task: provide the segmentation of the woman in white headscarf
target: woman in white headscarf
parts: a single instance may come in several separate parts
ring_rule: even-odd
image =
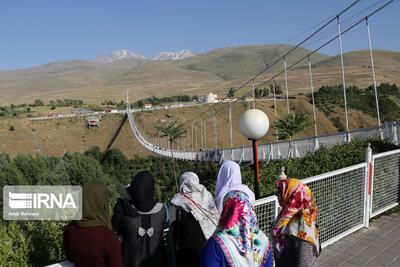
[[[177,266],[198,266],[200,253],[208,240],[214,233],[218,224],[219,214],[216,208],[214,200],[212,196],[203,185],[199,184],[199,178],[194,172],[184,172],[180,178],[180,186],[179,193],[172,198],[170,208],[171,220],[173,221],[172,226],[174,237],[176,252]]]
[[[238,190],[246,193],[250,202],[254,204],[255,198],[254,194],[246,185],[242,184],[242,180],[240,166],[235,162],[229,160],[225,160],[220,168],[217,180],[215,192],[215,202],[219,213],[221,214],[223,209],[223,201],[225,194],[231,191]]]

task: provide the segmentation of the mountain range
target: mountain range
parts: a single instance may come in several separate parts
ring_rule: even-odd
[[[162,53],[152,60],[125,50],[116,51],[110,55],[89,60],[73,60],[61,62],[55,62],[23,70],[14,70],[0,71],[0,105],[31,103],[37,98],[46,101],[66,98],[83,100],[89,103],[98,103],[104,100],[123,99],[127,88],[132,100],[152,96],[166,96],[176,94],[202,95],[211,92],[224,96],[230,87],[237,88],[256,74],[263,70],[293,46],[283,44],[264,45],[220,48],[193,56],[190,51],[185,50],[175,53]],[[349,52],[344,54],[346,84],[364,87],[372,84],[372,74],[369,53],[368,49]],[[341,84],[340,57],[327,55],[322,53],[314,53],[311,57],[314,88],[324,85]],[[386,82],[400,84],[400,53],[395,51],[373,50],[377,83]],[[308,93],[310,89],[308,62],[304,60],[294,67],[287,71],[289,94]],[[255,80],[256,85],[268,80],[283,69],[283,61],[271,67]],[[310,50],[298,48],[286,58],[288,66],[308,54]],[[282,74],[274,80],[284,88],[285,82]],[[251,89],[251,82],[239,94]]]
[[[110,63],[118,61],[125,59],[136,59],[140,61],[150,60],[150,59],[144,56],[137,54],[134,53],[126,49],[120,49],[106,56],[100,56],[89,60],[89,62],[94,63]],[[195,54],[194,52],[188,49],[186,49],[176,52],[162,52],[157,55],[154,59],[155,60],[176,60],[194,56]]]

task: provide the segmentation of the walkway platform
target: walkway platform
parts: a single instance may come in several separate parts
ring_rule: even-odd
[[[383,215],[370,222],[369,228],[364,228],[338,241],[322,250],[322,252],[318,260],[320,267],[337,266],[349,267],[350,266],[366,266],[370,267],[383,266],[393,266],[400,267],[400,212],[397,208],[396,212],[387,215]]]

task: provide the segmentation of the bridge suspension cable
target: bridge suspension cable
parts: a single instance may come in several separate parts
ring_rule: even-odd
[[[345,75],[344,72],[343,51],[342,44],[341,32],[339,16],[337,16],[338,33],[340,52],[341,65],[342,75],[342,80],[344,99],[345,116],[346,122],[346,130],[348,133],[349,129],[348,114],[347,108],[346,91]],[[348,134],[347,138],[347,142],[350,142],[350,137]]]
[[[229,120],[230,136],[230,147],[233,148],[232,132],[232,102],[230,99],[229,106]]]
[[[214,108],[213,113],[213,118],[214,134],[214,149],[216,150],[218,145],[216,144],[218,144],[217,139],[217,125],[216,112]]]
[[[273,91],[274,107],[274,114],[275,118],[274,119],[276,123],[277,121],[277,109],[276,92],[276,84],[274,78],[272,81],[273,87]],[[279,140],[279,133],[277,128],[275,128],[276,139],[278,143]]]
[[[369,48],[371,63],[372,73],[373,79],[373,83],[375,96],[377,113],[378,125],[381,126],[380,116],[378,98],[376,84],[375,72],[373,56],[372,49],[371,39],[370,34],[370,30],[368,21],[368,17],[366,17],[365,22],[366,20],[366,25],[368,37]]]
[[[286,61],[286,57],[284,57],[283,60],[284,66],[284,70],[285,84],[286,94],[287,110],[288,116],[290,113],[289,103],[288,88],[288,83],[287,74]]]
[[[313,81],[312,74],[312,70],[310,57],[308,55],[308,62],[309,70],[310,82],[311,92],[312,100],[313,112],[314,124],[315,132],[315,136],[318,136],[317,127],[316,109],[315,107],[314,92]]]

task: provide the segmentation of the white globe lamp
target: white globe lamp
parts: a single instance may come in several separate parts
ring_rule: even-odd
[[[242,133],[251,140],[257,140],[259,139],[266,134],[269,128],[269,120],[267,116],[263,111],[256,109],[250,109],[243,113],[240,119],[239,125]]]
[[[252,109],[244,112],[241,117],[239,124],[241,131],[248,139],[252,141],[253,159],[254,163],[253,167],[254,173],[254,188],[256,200],[260,198],[259,185],[259,170],[258,153],[258,149],[257,140],[266,134],[269,128],[269,120],[267,116],[263,111],[256,109]]]

